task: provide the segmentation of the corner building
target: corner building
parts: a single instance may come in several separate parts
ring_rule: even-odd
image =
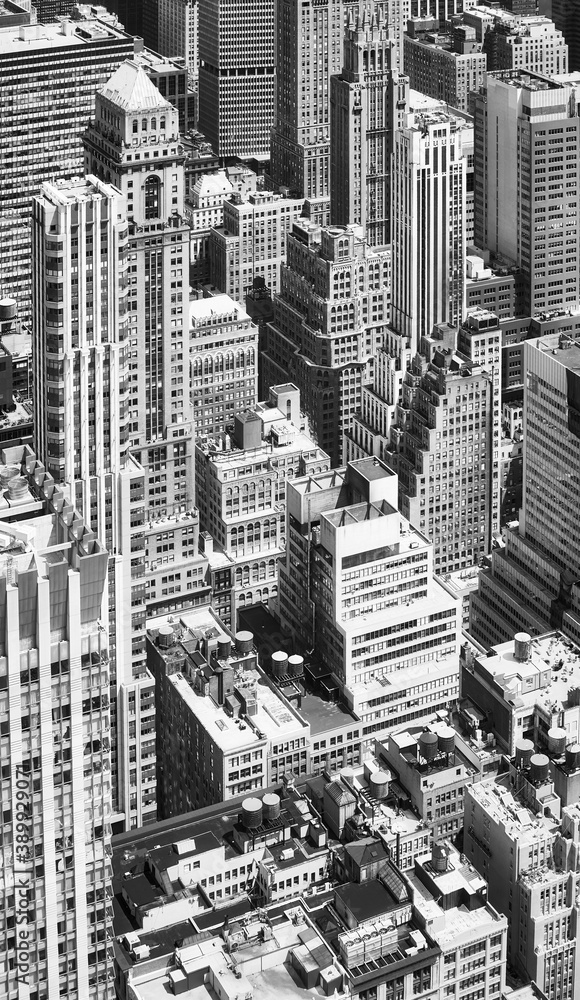
[[[280,568],[280,620],[316,658],[315,678],[341,690],[347,704],[363,722],[363,739],[372,746],[372,738],[414,720],[425,720],[455,697],[458,689],[458,639],[461,617],[460,604],[433,579],[433,545],[401,516],[397,507],[398,477],[376,458],[367,458],[349,463],[346,468],[295,480],[287,486],[287,558]]]
[[[362,225],[368,245],[375,247],[388,246],[391,238],[391,200],[393,143],[396,129],[401,127],[408,100],[408,79],[397,69],[398,51],[391,33],[391,26],[381,20],[380,11],[369,16],[365,11],[356,21],[350,20],[346,29],[342,73],[331,79],[330,93],[331,123],[330,177],[331,183],[330,219],[332,224],[355,224]]]

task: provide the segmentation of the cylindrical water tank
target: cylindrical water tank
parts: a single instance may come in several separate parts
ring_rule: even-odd
[[[263,796],[262,803],[262,812],[264,821],[274,821],[280,816],[280,797],[274,793],[268,793]]]
[[[256,829],[262,824],[262,803],[257,797],[248,797],[242,801],[242,820],[245,828],[249,830]]]
[[[0,322],[8,322],[13,320],[16,318],[17,306],[16,300],[12,298],[6,297],[1,299],[0,300]]]
[[[531,759],[530,764],[530,780],[535,783],[547,781],[549,777],[549,758],[544,754],[534,754]]]
[[[303,657],[297,654],[293,654],[288,659],[288,672],[290,676],[295,677],[299,676],[303,674],[303,669],[304,661]]]
[[[380,770],[373,773],[369,779],[369,792],[378,800],[382,800],[387,797],[389,789],[390,773]]]
[[[425,761],[432,761],[437,756],[438,750],[438,738],[436,734],[429,732],[423,732],[419,738],[419,749],[421,755]]]
[[[22,476],[15,476],[8,482],[8,492],[10,500],[15,500],[22,499],[28,492],[28,482],[26,478]]]
[[[231,652],[231,642],[229,638],[222,638],[218,640],[217,649],[217,653],[218,659],[229,659]]]
[[[235,636],[235,643],[237,651],[240,655],[244,655],[248,654],[252,651],[253,643],[253,633],[249,631],[238,631]]]
[[[557,727],[553,727],[548,730],[547,736],[548,738],[548,748],[549,752],[555,755],[560,756],[564,754],[568,737],[568,735],[565,729]]]
[[[517,767],[524,768],[529,766],[531,758],[534,753],[534,746],[533,742],[527,739],[522,738],[517,740],[515,748],[515,761]]]
[[[288,674],[288,663],[289,657],[284,651],[280,650],[271,653],[272,673],[275,678],[280,679]]]
[[[174,638],[174,630],[172,625],[167,624],[160,627],[158,631],[158,644],[160,648],[167,648],[172,645]]]
[[[447,870],[448,862],[448,850],[446,846],[442,844],[435,843],[432,847],[432,856],[431,861],[433,869],[437,872],[444,872]]]
[[[567,768],[576,769],[580,767],[580,744],[574,743],[568,746],[565,751]]]
[[[526,662],[529,658],[531,647],[531,636],[525,632],[519,632],[514,637],[514,657],[519,662]]]
[[[6,490],[11,479],[20,475],[21,470],[19,466],[15,465],[0,466],[0,483],[3,490]]]
[[[438,733],[438,751],[445,754],[450,754],[454,752],[455,748],[455,731],[451,726],[441,727]]]

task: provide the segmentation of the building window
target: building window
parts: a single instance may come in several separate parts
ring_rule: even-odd
[[[160,190],[160,182],[158,177],[152,176],[147,178],[145,185],[145,219],[158,218],[159,214]]]

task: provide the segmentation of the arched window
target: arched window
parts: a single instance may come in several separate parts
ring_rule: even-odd
[[[135,119],[132,124],[132,131],[135,135],[138,131],[138,121],[139,120]]]
[[[165,130],[166,126],[166,121],[165,117],[162,117],[160,120],[160,128],[162,131]]]
[[[143,118],[141,124],[141,129],[142,131],[146,131],[147,129],[147,119],[145,118]]]
[[[152,118],[151,123],[151,128],[154,130],[156,130],[157,126],[156,118]]]
[[[158,218],[160,205],[160,181],[158,177],[154,176],[149,176],[145,183],[145,218],[148,219]]]

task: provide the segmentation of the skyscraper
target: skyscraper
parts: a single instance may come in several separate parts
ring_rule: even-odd
[[[158,51],[164,55],[183,59],[188,70],[189,80],[192,85],[197,85],[199,62],[198,25],[199,0],[159,0],[158,15]]]
[[[252,0],[241,5],[233,0],[199,0],[199,127],[219,157],[237,156],[244,158],[268,159],[270,150],[270,134],[274,113],[274,0]]]
[[[0,296],[10,295],[18,300],[20,316],[24,319],[30,316],[31,268],[30,220],[32,199],[44,181],[81,174],[83,161],[81,135],[93,110],[95,91],[133,51],[133,39],[109,23],[93,17],[85,20],[0,28],[0,147],[2,151],[2,183],[0,187]]]
[[[2,997],[69,997],[73,1000],[110,1000],[114,995],[113,955],[109,942],[112,913],[108,892],[110,878],[111,790],[109,667],[106,632],[101,618],[107,585],[108,554],[28,447],[17,447],[1,453],[0,630],[0,748],[2,795],[0,830],[3,844],[0,989]]]
[[[495,533],[499,531],[499,477],[501,350],[501,334],[495,318],[483,313],[470,320],[473,325],[457,338],[457,330],[452,333],[452,347],[434,340],[431,361],[426,365],[418,356],[414,359],[403,383],[402,401],[396,410],[396,424],[391,430],[391,444],[385,451],[385,461],[399,476],[399,504],[402,513],[433,541],[435,572],[440,575],[474,566],[491,550]],[[456,339],[463,339],[464,353],[453,346]],[[486,353],[491,355],[491,362],[487,363]],[[491,343],[493,351],[485,350]]]
[[[475,118],[475,237],[477,245],[516,262],[522,272],[523,315],[529,315],[560,308],[576,311],[580,305],[580,236],[577,225],[580,143],[580,124],[571,86],[530,72],[513,70],[488,74],[485,89],[476,97]]]
[[[108,598],[102,610],[103,619],[108,615],[110,637],[114,823],[140,824],[155,813],[155,778],[154,757],[142,766],[141,747],[148,742],[143,733],[153,716],[149,706],[152,681],[145,668],[145,586],[143,574],[144,471],[129,453],[130,333],[128,310],[129,274],[128,241],[125,201],[120,191],[90,175],[86,179],[44,186],[33,204],[33,331],[35,446],[56,482],[64,488],[109,552]]]
[[[97,94],[95,116],[85,136],[86,169],[114,183],[125,194],[129,224],[128,245],[129,268],[127,304],[129,362],[127,404],[129,446],[145,470],[146,505],[152,517],[187,509],[193,497],[193,459],[189,394],[186,382],[187,358],[189,228],[184,218],[184,156],[179,143],[178,113],[160,93],[139,65],[126,61]]]
[[[393,265],[391,327],[410,346],[412,356],[421,349],[421,338],[430,337],[436,324],[446,323],[457,327],[462,323],[465,305],[465,263],[466,149],[473,142],[470,122],[443,107],[409,114],[395,137],[393,172],[393,206],[392,255]]]
[[[343,32],[349,17],[361,12],[367,4],[362,0],[306,0],[276,0],[276,64],[277,76],[275,117],[271,147],[271,175],[274,186],[288,188],[293,196],[306,198],[311,204],[310,217],[323,224],[328,222],[330,187],[330,116],[331,76],[341,73],[343,62]],[[402,67],[402,34],[410,13],[410,0],[375,0],[372,6],[395,45],[397,57],[393,67]]]
[[[334,466],[343,461],[343,436],[351,428],[354,415],[360,408],[362,386],[372,380],[374,357],[384,341],[388,322],[390,291],[390,250],[367,247],[360,227],[319,227],[315,223],[301,220],[295,223],[287,244],[287,263],[281,267],[281,291],[274,298],[275,313],[273,322],[268,324],[263,363],[264,382],[268,385],[280,384],[289,377],[300,389],[302,404],[317,442],[331,457]]]
[[[369,15],[365,11],[349,23],[345,32],[343,66],[341,74],[331,78],[330,93],[331,121],[330,182],[330,219],[332,224],[357,224],[363,226],[368,244],[373,247],[389,245],[391,236],[391,186],[392,156],[395,130],[401,126],[407,109],[408,81],[397,69],[398,53],[387,24],[382,24],[380,12]]]
[[[522,629],[532,634],[540,634],[552,628],[560,628],[577,641],[580,637],[580,543],[576,524],[580,493],[578,466],[580,453],[580,343],[562,334],[546,336],[526,342],[524,349],[525,380],[523,418],[524,448],[523,471],[523,502],[518,529],[507,531],[506,548],[494,553],[491,569],[481,572],[479,592],[472,596],[470,629],[476,638],[487,646],[507,640]]]

